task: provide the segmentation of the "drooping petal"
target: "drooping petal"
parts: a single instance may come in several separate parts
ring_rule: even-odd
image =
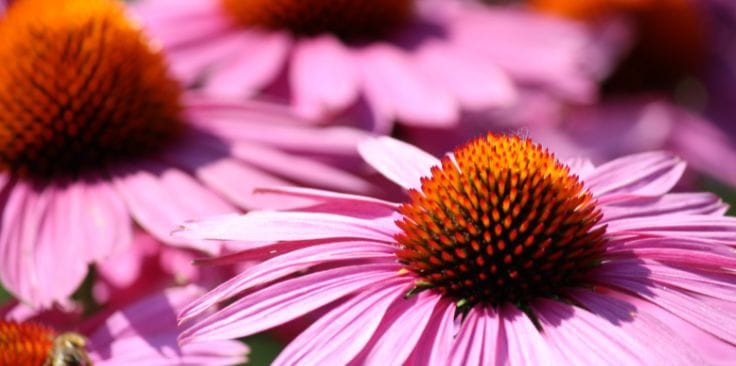
[[[384,329],[379,329],[377,333],[381,336],[373,346],[362,362],[379,365],[403,365],[414,349],[423,333],[440,298],[440,296],[421,294],[410,300],[400,299],[393,305],[399,309],[393,309],[398,315],[388,323],[388,319],[384,320],[384,324],[390,324]]]
[[[229,339],[247,336],[289,321],[350,294],[362,288],[395,278],[397,273],[395,265],[373,264],[327,270],[309,274],[273,285],[251,294],[238,300],[182,332],[180,338],[180,343],[187,343],[199,340],[216,340]],[[179,317],[184,320],[195,314],[185,310]]]
[[[191,302],[186,308],[184,312],[189,317],[202,313],[217,304],[245,291],[320,264],[350,260],[355,261],[369,259],[384,259],[387,264],[392,262],[392,251],[390,246],[367,242],[336,242],[338,243],[317,244],[286,253],[252,266],[229,280],[221,284],[207,294]]]
[[[391,304],[399,299],[405,290],[406,282],[402,281],[397,284],[393,284],[360,294],[343,304],[337,307],[321,318],[286,347],[275,361],[273,365],[320,365],[328,363],[341,364],[347,364],[360,352],[373,335]]]
[[[131,213],[138,223],[158,239],[164,242],[179,245],[184,245],[211,252],[217,250],[217,244],[185,240],[171,236],[171,232],[181,223],[190,219],[232,212],[237,212],[237,209],[203,186],[191,176],[180,170],[155,161],[140,161],[135,167],[129,166],[120,166],[115,169],[113,179],[116,189],[124,199]]]
[[[409,360],[409,363],[417,365],[427,365],[438,366],[445,365],[449,357],[453,341],[456,334],[455,307],[451,302],[446,299],[441,299],[432,314],[421,338],[418,342],[413,354]]]

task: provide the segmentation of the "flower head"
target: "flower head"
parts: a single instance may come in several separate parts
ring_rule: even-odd
[[[122,4],[111,0],[24,0],[11,2],[0,15],[0,55],[5,60],[0,67],[0,221],[0,282],[14,295],[35,306],[49,306],[55,301],[63,301],[82,282],[89,264],[126,248],[131,242],[132,220],[165,243],[212,252],[218,251],[218,245],[170,238],[170,229],[183,220],[237,210],[236,205],[247,208],[260,205],[249,193],[253,185],[306,184],[361,191],[370,188],[362,179],[331,166],[330,158],[354,156],[358,133],[345,129],[317,129],[295,118],[283,108],[261,103],[218,101],[187,92],[169,75],[163,52],[143,37],[139,25],[127,17]],[[331,144],[314,144],[317,136],[331,140]]]
[[[132,7],[150,34],[159,40],[170,55],[177,75],[188,84],[203,84],[206,92],[218,95],[255,96],[259,95],[288,101],[300,114],[311,119],[357,120],[362,127],[381,132],[389,132],[395,119],[407,125],[446,128],[455,125],[463,112],[482,111],[516,103],[517,85],[533,85],[563,99],[588,101],[595,97],[597,80],[606,72],[608,57],[600,57],[615,48],[605,41],[592,42],[595,27],[582,26],[516,9],[493,7],[458,0],[382,0],[366,1],[284,0],[262,1],[198,0],[182,3],[153,0],[139,2]],[[546,62],[529,62],[543,57]]]
[[[620,158],[597,167],[582,159],[563,163],[528,139],[491,135],[474,140],[438,160],[409,145],[387,138],[371,139],[360,146],[364,158],[387,177],[409,190],[409,200],[401,205],[364,197],[302,189],[267,189],[262,193],[309,198],[312,202],[297,210],[252,212],[242,216],[228,216],[186,224],[178,236],[250,241],[240,252],[214,261],[227,262],[253,258],[268,259],[240,274],[189,305],[180,316],[184,322],[226,299],[232,303],[192,325],[180,335],[183,343],[246,336],[286,322],[329,304],[333,306],[284,350],[275,364],[316,364],[322,362],[392,364],[595,364],[600,363],[653,364],[702,361],[712,356],[706,348],[736,354],[736,317],[718,308],[732,308],[735,258],[732,247],[736,220],[723,216],[726,207],[716,196],[700,193],[668,193],[683,172],[685,163],[661,151]]]

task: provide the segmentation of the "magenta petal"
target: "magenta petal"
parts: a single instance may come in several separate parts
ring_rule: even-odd
[[[306,364],[310,365],[327,364],[343,365],[348,363],[359,353],[374,334],[389,306],[395,301],[399,301],[406,285],[406,281],[400,281],[398,285],[394,284],[370,291],[366,291],[332,310],[326,315],[322,317],[287,346],[275,361],[273,365],[289,365]]]
[[[392,262],[394,248],[376,243],[364,242],[339,242],[311,246],[295,250],[275,257],[250,267],[239,274],[218,286],[207,294],[193,301],[185,308],[184,313],[189,317],[202,313],[217,304],[235,296],[242,292],[314,266],[320,264],[350,260],[358,260],[383,259],[388,264]]]
[[[244,215],[227,215],[184,224],[175,236],[190,239],[210,239],[256,241],[285,241],[336,238],[351,238],[390,242],[396,230],[393,217],[384,217],[373,219],[362,219],[333,214],[300,212],[286,212],[254,211]]]
[[[433,166],[438,166],[440,163],[438,159],[423,151],[411,145],[389,137],[378,137],[364,140],[359,146],[359,151],[364,160],[387,178],[406,189],[416,188],[420,188],[420,178],[429,176]]]
[[[629,195],[613,202],[603,204],[604,210],[604,220],[608,222],[619,219],[635,217],[660,216],[669,214],[706,215],[722,216],[729,207],[719,197],[711,193],[671,193],[661,196],[652,197],[650,196],[635,196]]]
[[[169,289],[163,293],[147,297],[111,315],[89,338],[90,356],[96,365],[130,365],[135,364],[158,365],[194,365],[198,364],[217,365],[227,365],[243,362],[248,351],[248,347],[237,341],[221,341],[209,342],[199,345],[187,345],[180,348],[176,341],[178,330],[175,316],[176,310],[189,300],[201,292],[193,287]]]
[[[685,163],[672,155],[662,152],[650,152],[631,155],[611,161],[598,167],[585,181],[589,189],[598,197],[614,193],[629,193],[641,195],[661,195],[667,193],[679,180],[685,169]]]
[[[445,365],[449,357],[455,335],[457,330],[455,318],[456,306],[445,299],[441,299],[433,312],[421,338],[417,343],[416,347],[408,363],[419,365],[423,365],[440,366]]]
[[[362,80],[365,93],[368,99],[385,105],[398,119],[408,124],[414,123],[426,126],[437,126],[447,127],[456,124],[459,116],[459,106],[449,93],[431,82],[427,77],[414,67],[408,56],[392,46],[380,43],[370,46],[356,57],[360,59],[363,72]]]
[[[210,70],[210,74],[204,89],[207,93],[217,96],[234,96],[241,97],[252,96],[270,84],[283,69],[291,43],[290,37],[285,34],[273,32],[266,33],[254,30],[249,30],[238,33],[238,45],[237,50],[227,57],[219,57],[213,61],[219,63]]]
[[[457,365],[468,365],[472,364],[485,365],[490,365],[503,364],[507,355],[507,344],[501,321],[496,313],[493,309],[478,307],[473,307],[463,321],[463,323],[452,347],[448,364]]]
[[[217,244],[190,241],[172,237],[171,232],[181,223],[190,219],[237,211],[234,207],[209,190],[189,175],[178,169],[153,161],[143,161],[133,166],[120,167],[115,170],[114,182],[117,190],[125,200],[131,213],[139,224],[160,240],[171,244],[184,245],[207,251],[216,251]]]
[[[269,171],[291,180],[311,185],[335,189],[343,191],[362,192],[368,191],[373,187],[361,178],[342,169],[337,168],[313,158],[303,157],[296,153],[288,153],[264,146],[246,143],[234,144],[232,151],[234,156],[264,170]]]
[[[517,102],[518,97],[516,89],[510,77],[496,66],[467,51],[460,49],[453,49],[439,42],[429,42],[418,51],[417,60],[424,73],[435,83],[450,91],[462,106],[468,109],[481,110],[496,107],[510,106]]]
[[[645,361],[653,357],[646,345],[628,334],[616,323],[590,313],[584,309],[550,300],[539,300],[534,307],[534,312],[539,316],[548,342],[562,360],[569,364],[624,364],[629,365],[650,364]],[[662,364],[656,361],[652,364]]]
[[[12,187],[3,210],[2,233],[0,240],[0,251],[2,259],[0,278],[4,286],[16,296],[34,307],[49,307],[55,302],[61,302],[73,293],[87,274],[87,268],[96,253],[92,247],[95,242],[85,242],[78,221],[71,225],[67,222],[72,204],[83,204],[70,195],[72,191],[78,191],[80,187],[73,185],[63,188],[52,185],[34,189],[29,183],[19,182]]]
[[[496,353],[496,364],[525,365],[535,365],[550,364],[553,357],[549,344],[532,322],[527,315],[515,307],[507,304],[498,310],[498,315],[502,322],[506,337],[505,338],[506,349],[508,360],[503,359],[501,354]],[[499,344],[498,339],[494,343]],[[486,351],[492,351],[492,348]]]
[[[642,297],[698,327],[732,344],[736,344],[736,317],[732,312],[724,311],[702,298],[697,298],[679,290],[669,288],[660,284],[652,283],[648,280],[639,278],[634,279],[630,278],[609,277],[605,281],[626,291],[635,293]]]
[[[689,364],[702,364],[697,351],[682,339],[675,328],[669,328],[669,322],[658,319],[639,307],[644,301],[640,300],[634,303],[623,301],[614,297],[602,295],[586,290],[573,290],[570,295],[593,313],[604,319],[608,319],[613,322],[629,336],[635,338],[635,342],[646,345],[647,349],[646,353],[640,356],[646,357],[648,364],[676,364],[680,363]],[[636,300],[629,298],[632,302]]]
[[[362,362],[378,365],[403,365],[416,346],[426,327],[440,298],[433,294],[428,296],[420,295],[410,301],[402,299],[397,300],[392,310],[398,313],[387,328],[381,332],[381,336]],[[384,323],[389,320],[385,318]]]
[[[736,218],[732,217],[689,215],[669,215],[661,217],[638,217],[618,220],[607,223],[609,233],[645,236],[669,237],[675,239],[695,240],[732,246],[736,246],[733,239],[736,234]]]
[[[396,277],[396,265],[372,264],[333,269],[314,273],[278,283],[246,296],[204,319],[181,333],[180,342],[187,343],[195,341],[232,339],[245,336],[259,332],[287,322],[367,286],[386,281]],[[179,316],[183,321],[196,314],[185,311]]]
[[[269,188],[258,188],[255,193],[266,195],[272,195],[276,198],[281,197],[290,197],[302,199],[306,202],[299,209],[300,211],[313,212],[334,213],[352,217],[367,218],[374,218],[392,216],[396,211],[398,204],[378,199],[362,196],[306,188],[286,187],[273,187]]]
[[[290,71],[290,80],[295,106],[299,114],[311,119],[323,118],[344,109],[355,101],[358,95],[358,71],[355,67],[352,54],[344,47],[340,41],[331,36],[324,35],[313,39],[302,39],[295,46],[292,57]]]

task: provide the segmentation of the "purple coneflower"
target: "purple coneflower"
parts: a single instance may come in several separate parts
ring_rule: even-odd
[[[235,211],[234,203],[247,208],[257,203],[247,193],[254,186],[294,182],[348,190],[366,189],[366,182],[309,156],[344,156],[355,149],[356,134],[341,128],[318,131],[291,117],[284,109],[257,103],[246,104],[206,100],[201,96],[184,94],[178,83],[168,75],[164,57],[143,38],[137,25],[126,18],[121,4],[108,0],[25,0],[12,2],[0,18],[0,127],[0,282],[14,295],[35,306],[47,306],[68,296],[80,283],[87,272],[87,265],[131,243],[131,219],[163,242],[215,251],[211,245],[170,238],[171,227],[185,219]]]
[[[395,119],[407,124],[447,128],[454,125],[462,111],[478,111],[511,104],[516,100],[515,83],[538,86],[560,97],[580,101],[595,98],[598,80],[606,71],[610,47],[592,43],[592,28],[512,8],[486,6],[473,1],[443,0],[338,0],[250,0],[144,0],[132,5],[150,34],[159,40],[171,58],[174,70],[189,84],[204,83],[206,92],[221,95],[253,96],[261,94],[287,100],[303,115],[311,119],[345,116],[360,117],[375,131],[388,132]]]
[[[410,192],[407,202],[399,204],[364,197],[304,189],[268,189],[264,193],[312,199],[312,203],[297,210],[253,212],[186,224],[179,237],[252,241],[241,252],[215,260],[221,262],[267,258],[189,305],[179,317],[183,322],[224,301],[232,302],[182,332],[182,343],[228,339],[257,333],[330,305],[326,313],[285,348],[275,364],[515,364],[697,364],[723,354],[733,360],[736,344],[734,239],[736,219],[723,216],[726,206],[709,193],[668,193],[685,169],[685,163],[665,152],[652,152],[620,158],[596,167],[583,159],[564,164],[547,151],[525,138],[488,135],[465,144],[440,160],[391,138],[374,138],[361,145],[361,153],[372,166]]]
[[[160,293],[143,298],[130,305],[105,315],[103,319],[92,318],[80,321],[69,314],[55,314],[38,313],[19,305],[11,309],[0,309],[4,313],[0,323],[0,364],[20,366],[56,365],[101,366],[144,364],[149,365],[230,365],[245,362],[249,351],[247,346],[237,341],[220,341],[180,347],[176,341],[177,334],[176,311],[202,291],[194,287],[168,289]],[[66,324],[73,322],[73,328]]]

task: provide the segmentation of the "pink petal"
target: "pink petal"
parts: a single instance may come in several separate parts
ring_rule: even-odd
[[[391,263],[395,256],[392,251],[396,250],[389,246],[366,242],[340,242],[315,245],[299,249],[279,255],[252,266],[218,286],[206,295],[193,301],[185,308],[184,313],[191,317],[204,312],[217,304],[233,297],[242,292],[298,272],[317,265],[334,262],[344,262],[348,260],[358,261],[362,259],[379,259],[386,263]],[[348,263],[342,263],[343,267]]]
[[[362,288],[383,282],[388,283],[397,276],[396,265],[374,264],[332,269],[309,274],[272,285],[238,300],[219,311],[203,319],[196,324],[182,332],[179,339],[182,344],[197,341],[231,339],[245,336],[265,330],[292,320],[352,293]],[[185,311],[180,315],[180,319],[186,319],[193,315]]]
[[[604,215],[604,221],[609,222],[615,220],[627,218],[638,217],[659,216],[671,214],[702,215],[707,215],[722,216],[729,207],[717,196],[710,193],[672,193],[661,196],[654,197],[648,196],[635,196],[629,195],[625,198],[614,202],[603,205]]]
[[[392,242],[393,235],[397,230],[392,218],[360,219],[340,215],[320,213],[254,211],[244,215],[226,215],[184,224],[175,236],[190,239],[209,239],[255,241],[286,241],[337,238],[352,238],[388,242]]]
[[[321,162],[315,158],[302,157],[298,154],[287,153],[265,146],[247,143],[236,143],[232,151],[234,156],[253,165],[297,182],[344,191],[361,192],[367,192],[373,187],[361,178],[353,174]]]
[[[278,197],[291,197],[305,200],[304,206],[299,208],[299,211],[331,213],[360,218],[374,218],[390,216],[395,214],[399,204],[369,197],[306,188],[286,187],[273,187],[271,188],[263,188],[257,189],[255,193],[265,195],[272,195]]]
[[[173,238],[170,234],[180,223],[194,218],[211,216],[228,212],[236,212],[235,208],[203,186],[189,175],[175,168],[153,161],[141,161],[134,165],[117,167],[113,172],[115,187],[125,200],[131,213],[139,224],[158,239],[170,244],[185,245],[207,251],[216,250],[216,244],[191,241],[186,241],[181,238]]]
[[[161,42],[166,49],[171,49],[192,42],[209,39],[228,30],[233,23],[221,14],[221,9],[218,3],[208,0],[184,0],[180,1],[164,0],[141,0],[127,5],[133,19],[141,22],[148,36],[157,42]]]
[[[736,318],[733,313],[723,311],[714,303],[687,293],[658,284],[645,279],[626,279],[610,276],[605,281],[626,291],[635,293],[639,296],[665,309],[686,321],[731,344],[736,344]]]
[[[179,333],[175,316],[176,310],[199,293],[198,289],[191,287],[173,289],[147,297],[113,314],[105,320],[104,324],[89,337],[91,356],[96,365],[127,365],[140,363],[162,365],[203,364],[222,365],[243,362],[248,351],[248,347],[237,341],[208,342],[199,346],[190,345],[179,348],[176,338]]]
[[[668,237],[678,239],[697,240],[726,245],[735,246],[733,238],[736,233],[736,218],[728,217],[693,215],[684,215],[669,215],[661,217],[638,217],[618,220],[607,223],[609,233],[645,236]]]
[[[598,197],[614,193],[631,193],[641,195],[659,195],[667,193],[679,180],[687,164],[677,158],[667,153],[661,152],[650,152],[631,155],[611,161],[598,167],[595,172],[588,177],[585,182],[589,189]]]
[[[290,75],[289,79],[295,106],[300,115],[313,119],[323,118],[343,109],[354,102],[358,95],[358,76],[351,53],[344,47],[340,41],[331,36],[324,35],[311,39],[301,39],[295,47],[291,60]]]
[[[291,42],[290,36],[275,32],[262,32],[254,30],[243,30],[238,33],[238,50],[227,57],[220,57],[212,61],[217,61],[217,65],[211,69],[204,90],[211,95],[227,96],[250,97],[270,84],[284,68]]]
[[[343,365],[348,363],[359,353],[374,334],[390,305],[396,301],[401,301],[400,297],[406,282],[400,285],[395,284],[381,288],[363,292],[352,299],[332,310],[317,321],[287,346],[275,361],[273,365],[320,364],[330,364]]]
[[[501,325],[501,321],[494,310],[480,307],[473,307],[463,321],[463,324],[453,344],[448,364],[457,365],[475,364],[482,365],[489,365],[502,364],[505,360],[507,352],[507,345],[503,328]]]
[[[431,168],[440,164],[439,160],[416,147],[389,137],[377,137],[375,138],[367,139],[358,146],[359,151],[364,160],[387,178],[406,189],[417,188],[421,186],[420,178],[429,176],[431,173]]]
[[[78,240],[80,223],[76,222],[70,227],[66,220],[70,208],[68,200],[69,189],[65,189],[54,186],[36,187],[21,181],[12,187],[3,210],[2,231],[0,239],[0,251],[2,258],[0,277],[4,286],[16,296],[35,307],[50,307],[55,301],[61,302],[73,293],[87,274],[87,265],[91,262],[89,244]]]
[[[441,298],[433,294],[428,296],[421,294],[410,300],[398,299],[390,312],[399,313],[389,322],[388,315],[382,324],[390,324],[384,329],[379,328],[377,333],[380,337],[362,362],[378,365],[403,365],[414,349],[424,332],[436,306]]]
[[[506,344],[505,351],[508,355],[496,354],[496,364],[525,365],[535,365],[550,364],[553,357],[548,343],[526,314],[515,307],[508,304],[499,309],[498,316],[503,323],[503,327],[506,336],[504,340],[496,340],[496,344]],[[488,351],[493,352],[493,347],[492,345]],[[508,360],[505,359],[499,356],[507,356]]]
[[[510,106],[516,102],[518,97],[516,89],[508,75],[496,66],[463,49],[452,49],[443,42],[428,42],[418,51],[418,62],[424,74],[434,82],[450,92],[464,108],[478,110],[494,107]]]
[[[425,365],[438,366],[445,365],[449,357],[452,345],[456,332],[456,323],[454,319],[456,310],[455,306],[446,300],[441,300],[433,312],[423,334],[416,347],[408,363],[420,365]]]
[[[684,362],[686,364],[702,364],[697,351],[689,344],[682,339],[680,333],[670,326],[670,322],[664,321],[653,316],[647,311],[640,308],[644,301],[628,298],[629,302],[615,297],[602,295],[593,292],[584,290],[573,290],[570,295],[593,313],[604,319],[608,319],[616,324],[624,332],[629,336],[635,338],[635,342],[646,346],[646,352],[639,356],[646,356],[649,364],[660,362],[664,364],[676,364]]]
[[[456,124],[458,119],[459,107],[450,94],[433,83],[413,67],[413,62],[403,53],[394,47],[383,44],[377,44],[371,46],[356,56],[360,59],[363,73],[362,77],[363,87],[367,97],[370,101],[384,105],[383,109],[393,112],[398,119],[405,123],[427,126],[438,126],[447,127]]]
[[[560,303],[556,301],[543,299],[538,301],[533,310],[539,317],[545,333],[545,337],[558,358],[565,364],[649,364],[645,361],[655,356],[647,349],[646,344],[637,340],[623,330],[617,323],[627,319],[606,319],[574,306]]]

